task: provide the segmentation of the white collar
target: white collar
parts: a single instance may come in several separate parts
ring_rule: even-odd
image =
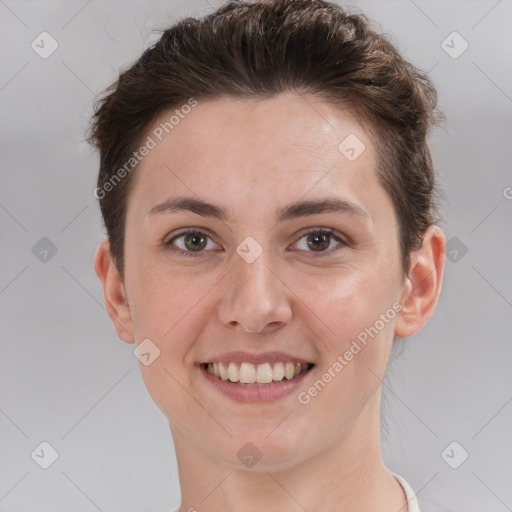
[[[407,512],[420,512],[419,505],[417,500],[416,495],[413,490],[403,477],[391,471],[391,472],[395,477],[403,489],[405,493],[408,504],[408,508]]]

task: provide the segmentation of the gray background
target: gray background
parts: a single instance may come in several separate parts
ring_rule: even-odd
[[[164,27],[185,15],[206,14],[221,2],[192,1],[0,0],[0,131],[1,139],[0,236],[0,304],[1,326],[0,386],[0,511],[166,511],[180,501],[176,463],[167,420],[152,401],[142,380],[132,346],[119,341],[104,307],[100,284],[92,268],[95,250],[103,235],[99,212],[93,195],[98,159],[83,139],[94,97],[116,77],[116,70],[131,63],[158,35],[152,29]],[[511,1],[364,1],[351,3],[379,23],[407,58],[430,75],[439,91],[440,105],[447,115],[446,130],[437,130],[432,137],[433,154],[447,198],[443,207],[444,225],[453,261],[447,260],[443,293],[435,316],[421,332],[406,341],[403,353],[394,360],[385,385],[388,436],[382,441],[386,465],[406,478],[417,493],[422,512],[447,511],[482,512],[512,510],[512,348],[511,339],[512,275],[511,271],[512,153]],[[30,455],[45,440],[60,454],[48,469],[42,469]],[[51,56],[43,60],[30,44],[44,30],[60,45]],[[467,50],[454,60],[440,44],[455,30],[470,44]],[[50,239],[58,252],[41,253],[42,237]],[[457,470],[447,465],[461,462],[462,449],[470,455]],[[443,451],[453,441],[459,443],[454,450]],[[457,51],[462,41],[447,42]]]

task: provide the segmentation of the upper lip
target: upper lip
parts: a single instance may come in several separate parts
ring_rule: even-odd
[[[235,362],[239,363],[246,362],[256,364],[282,362],[289,362],[307,364],[313,364],[312,361],[281,352],[275,352],[277,351],[254,354],[242,351],[236,351],[232,352],[226,352],[212,357],[202,362],[206,363],[223,362]]]

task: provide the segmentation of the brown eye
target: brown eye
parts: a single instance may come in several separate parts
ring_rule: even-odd
[[[328,248],[330,244],[330,240],[332,235],[329,233],[321,232],[309,234],[307,236],[308,242],[307,240],[308,247],[314,250],[318,250],[322,251]]]
[[[188,233],[184,235],[183,239],[186,248],[193,251],[199,251],[205,248],[206,244],[206,237],[199,233]]]
[[[336,251],[348,245],[346,241],[340,236],[338,236],[331,230],[316,228],[303,233],[298,242],[297,245],[299,249],[314,256],[327,256]],[[337,242],[337,246],[330,247],[333,241]],[[307,243],[303,244],[303,239]]]
[[[187,230],[177,234],[168,240],[163,242],[163,246],[170,248],[181,255],[188,256],[200,256],[209,252],[205,249],[212,249],[208,245],[209,242],[215,246],[208,235],[200,231],[188,229]]]

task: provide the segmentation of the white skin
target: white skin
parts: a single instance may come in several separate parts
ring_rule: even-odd
[[[404,491],[383,464],[380,442],[381,381],[386,371],[394,336],[407,337],[420,330],[434,311],[441,288],[446,237],[437,225],[427,229],[421,249],[412,253],[408,273],[401,266],[397,221],[391,198],[378,181],[375,169],[378,155],[368,133],[344,111],[318,99],[289,93],[263,100],[225,98],[201,102],[140,162],[128,201],[125,236],[125,278],[123,283],[111,258],[107,240],[98,245],[94,266],[103,286],[105,303],[120,339],[137,344],[149,337],[162,353],[150,366],[139,365],[152,398],[168,419],[177,452],[182,498],[181,512],[193,507],[200,512],[257,512],[407,511]],[[299,389],[305,392],[350,346],[353,340],[397,302],[404,308],[306,405],[299,403],[296,392],[274,402],[240,403],[219,393],[205,378],[197,366],[220,353],[237,350],[252,352],[282,351],[316,364]],[[353,203],[365,213],[323,212],[276,223],[276,209],[300,200],[316,200],[332,196]],[[187,211],[148,214],[150,210],[170,197],[191,196],[227,208],[231,217],[225,221]],[[164,246],[180,228],[194,228],[207,236],[196,258],[181,255],[176,251],[198,252],[185,235]],[[349,161],[337,147],[350,134],[356,134],[367,148],[355,161]],[[264,250],[250,265],[236,253],[237,246],[250,235]],[[236,454],[248,442],[254,443],[263,456],[253,467],[246,467]],[[324,246],[312,235],[302,234],[309,227],[335,230]],[[165,111],[145,135],[171,116]]]

